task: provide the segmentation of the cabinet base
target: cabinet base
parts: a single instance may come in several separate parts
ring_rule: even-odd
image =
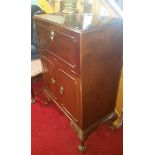
[[[86,148],[86,146],[84,146],[84,143],[85,141],[92,132],[96,129],[98,125],[107,121],[111,119],[115,114],[114,110],[113,112],[112,112],[102,119],[89,127],[83,131],[71,120],[71,123],[70,124],[73,129],[77,135],[80,140],[80,144],[78,148],[80,152],[85,152]]]
[[[95,123],[87,128],[88,129],[82,130],[80,128],[71,118],[63,109],[52,97],[46,89],[44,90],[44,94],[48,100],[53,100],[53,101],[64,113],[69,119],[70,120],[70,124],[76,134],[80,140],[80,146],[79,144],[78,148],[80,152],[84,152],[86,150],[86,146],[84,146],[84,143],[87,138],[90,134],[91,133],[96,129],[98,125],[107,121],[111,119],[115,114],[115,112],[114,111],[109,114],[105,117]]]

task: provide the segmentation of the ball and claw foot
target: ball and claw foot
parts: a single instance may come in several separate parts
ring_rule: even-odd
[[[81,144],[79,146],[79,151],[81,152],[85,152],[86,148],[87,147]]]
[[[34,104],[35,103],[35,99],[33,99],[35,98],[31,99],[31,104]]]

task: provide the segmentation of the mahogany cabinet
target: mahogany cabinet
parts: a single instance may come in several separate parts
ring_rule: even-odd
[[[123,60],[123,49],[122,45],[123,41],[122,33],[122,19],[109,17],[98,16],[90,14],[81,14],[79,13],[70,15],[66,14],[54,13],[56,14],[44,14],[35,16],[35,20],[40,51],[43,71],[44,95],[49,99],[53,100],[70,120],[72,125],[81,141],[79,148],[82,152],[85,148],[83,144],[89,133],[95,129],[98,123],[114,112],[115,107],[119,81]]]

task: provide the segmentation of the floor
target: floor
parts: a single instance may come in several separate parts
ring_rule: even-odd
[[[43,96],[44,95],[40,94],[36,96],[36,103],[32,105],[32,109],[31,111],[32,115],[31,117],[32,121],[31,144],[32,148],[31,151],[32,151],[31,155],[82,155],[82,154],[78,149],[79,141],[79,140],[76,135],[72,129],[70,125],[70,123],[66,116],[59,110],[55,104],[51,102],[47,105],[43,104]],[[123,155],[123,127],[120,128],[116,130],[112,130],[110,127],[109,123],[105,123],[98,126],[97,130],[94,131],[88,138],[85,143],[86,148],[88,149],[83,154],[86,155]],[[34,90],[39,93],[41,86],[42,88],[42,80],[39,80],[34,83]]]

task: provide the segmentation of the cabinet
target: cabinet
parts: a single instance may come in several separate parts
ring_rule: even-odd
[[[64,113],[70,120],[71,124],[80,140],[80,144],[79,148],[82,152],[85,148],[83,144],[85,140],[88,136],[97,126],[100,122],[114,112],[115,107],[119,81],[123,61],[122,58],[123,53],[122,46],[122,20],[118,18],[106,17],[102,17],[90,14],[81,14],[79,13],[70,15],[66,14],[60,14],[44,14],[35,16],[35,20],[37,31],[43,71],[44,94],[54,102]]]

